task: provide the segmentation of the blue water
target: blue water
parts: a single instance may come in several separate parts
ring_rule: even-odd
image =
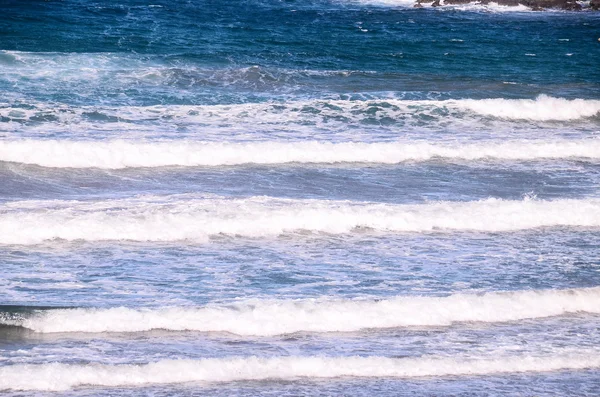
[[[474,5],[414,9],[411,2],[387,0],[129,1],[0,1],[0,391],[7,396],[167,395],[322,395],[595,396],[600,394],[600,25],[599,12],[530,11],[524,8]]]

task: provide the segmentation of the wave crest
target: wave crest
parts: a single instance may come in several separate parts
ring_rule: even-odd
[[[252,237],[274,237],[282,234],[304,232],[334,234],[345,234],[364,229],[388,233],[446,231],[472,231],[497,232],[548,227],[600,227],[600,199],[524,200],[506,200],[492,199],[468,202],[438,202],[422,204],[384,204],[341,201],[278,199],[266,197],[257,197],[245,199],[231,199],[215,197],[197,198],[184,196],[147,196],[135,199],[96,201],[34,201],[12,202],[0,206],[0,244],[34,244],[53,239],[99,241],[121,240],[140,241],[179,241],[184,240],[203,242],[212,236],[221,235]]]
[[[523,119],[540,121],[547,120],[559,120],[563,121],[586,117],[597,116],[600,112],[600,100],[592,100],[576,99],[570,100],[551,97],[544,95],[540,95],[536,100],[524,99],[485,99],[477,100],[469,99],[461,100],[456,102],[457,107],[470,110],[482,115],[515,120]]]
[[[22,124],[51,123],[74,126],[80,124],[86,128],[108,123],[119,123],[123,126],[144,123],[160,123],[164,128],[169,124],[207,126],[223,126],[239,124],[269,126],[308,125],[326,128],[337,123],[367,126],[422,126],[426,124],[442,126],[452,121],[468,125],[481,122],[485,118],[493,118],[509,121],[527,120],[532,121],[569,121],[597,116],[600,112],[600,100],[582,99],[566,99],[541,95],[535,99],[506,99],[496,98],[484,99],[412,100],[385,98],[364,100],[318,99],[219,105],[196,105],[116,106],[88,106],[76,107],[62,104],[28,103],[10,103],[0,104],[0,120]]]
[[[294,379],[300,378],[375,377],[408,378],[431,376],[466,376],[503,373],[537,372],[600,367],[600,357],[596,351],[573,351],[549,356],[511,356],[495,358],[460,358],[438,357],[405,358],[367,357],[281,357],[269,358],[253,357],[216,358],[196,360],[166,360],[140,365],[126,365],[90,364],[85,365],[54,363],[33,365],[13,365],[0,368],[0,390],[36,390],[59,391],[85,385],[116,387],[189,382],[227,382],[243,380]]]
[[[540,141],[525,141],[455,144],[407,143],[334,143],[313,141],[307,142],[276,142],[228,143],[176,141],[162,142],[139,142],[117,141],[102,142],[88,141],[28,140],[12,141],[0,141],[0,161],[13,162],[60,168],[92,168],[116,169],[136,167],[189,166],[223,166],[251,164],[326,163],[357,163],[396,164],[409,161],[427,161],[433,159],[462,160],[473,161],[486,159],[511,160],[565,159],[570,158],[600,160],[600,139],[582,140]]]
[[[442,297],[406,296],[380,300],[299,300],[295,301],[257,300],[235,303],[227,306],[181,307],[150,309],[113,308],[109,309],[64,309],[46,310],[18,317],[0,317],[1,324],[23,327],[40,333],[73,332],[137,332],[158,329],[178,331],[225,332],[241,335],[271,336],[299,332],[348,332],[366,329],[417,326],[447,326],[457,322],[501,322],[561,315],[578,312],[600,313],[600,288],[581,288],[583,289],[495,292],[480,295],[468,294],[458,294]]]

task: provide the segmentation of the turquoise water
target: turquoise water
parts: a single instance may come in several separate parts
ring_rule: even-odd
[[[35,395],[329,395],[594,396],[600,393],[600,45],[600,14],[592,12],[535,12],[490,5],[414,9],[408,1],[133,1],[114,2],[62,0],[0,3],[0,390],[8,396]]]

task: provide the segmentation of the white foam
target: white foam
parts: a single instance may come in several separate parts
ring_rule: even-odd
[[[561,120],[563,121],[598,115],[600,111],[600,101],[596,100],[590,100],[576,99],[570,100],[550,97],[545,95],[540,95],[536,100],[522,99],[518,100],[514,99],[486,99],[476,100],[468,99],[457,101],[455,106],[473,111],[481,115],[491,116],[508,119],[521,119],[542,121],[543,120]]]
[[[166,360],[140,365],[126,365],[90,364],[85,365],[54,363],[31,365],[16,365],[0,367],[0,390],[23,390],[60,391],[86,385],[93,386],[121,387],[190,382],[227,382],[245,380],[266,380],[308,378],[369,377],[407,378],[434,376],[468,376],[490,374],[555,371],[559,370],[595,368],[600,367],[600,356],[597,351],[581,350],[546,356],[512,356],[489,358],[459,358],[426,356],[417,358],[353,357],[276,357],[272,358],[250,357],[214,358],[195,360]]]
[[[113,308],[107,309],[65,309],[44,311],[30,317],[5,323],[22,326],[41,333],[72,332],[137,332],[158,329],[178,331],[225,332],[241,335],[271,336],[303,331],[310,332],[347,332],[365,329],[417,326],[447,326],[457,322],[502,322],[562,315],[577,312],[600,313],[600,287],[579,289],[500,292],[481,294],[458,294],[442,297],[403,296],[379,300],[342,300],[322,299],[300,300],[255,300],[235,303],[227,306],[212,305],[204,307],[176,307],[152,309]]]
[[[496,2],[490,2],[486,4],[483,4],[476,1],[472,1],[471,3],[461,4],[447,4],[442,0],[443,7],[439,9],[443,10],[448,9],[454,10],[469,11],[492,12],[497,13],[520,12],[518,13],[526,12],[530,12],[531,8],[521,4],[515,5],[501,5]]]
[[[447,9],[454,10],[469,11],[492,12],[498,13],[515,12],[531,12],[532,8],[521,4],[515,5],[500,5],[495,2],[491,2],[483,4],[474,0],[470,3],[464,4],[445,4],[443,0],[442,3],[443,7],[438,7],[439,12]],[[358,2],[364,4],[386,7],[403,7],[412,8],[417,4],[417,0],[346,0],[346,2]],[[434,0],[429,0],[419,4],[423,7],[430,7]]]
[[[512,160],[558,159],[573,158],[599,160],[600,156],[600,138],[577,140],[484,142],[459,144],[403,143],[358,143],[354,142],[336,143],[314,141],[227,143],[179,141],[157,142],[134,142],[117,140],[104,142],[86,141],[30,140],[0,141],[0,161],[34,164],[46,167],[97,168],[114,169],[134,167],[189,166],[215,166],[253,164],[320,163],[364,163],[395,164],[410,161],[427,161],[435,158],[473,161],[487,159]]]
[[[416,0],[337,0],[344,3],[351,3],[366,4],[375,6],[392,7],[412,8],[416,5]],[[423,4],[423,6],[427,6],[429,4]]]
[[[266,197],[235,199],[177,195],[165,197],[147,196],[135,199],[123,199],[100,201],[30,201],[6,203],[0,206],[0,244],[34,244],[53,239],[99,241],[114,240],[149,241],[205,241],[211,236],[222,234],[233,236],[260,237],[276,236],[287,233],[304,232],[339,234],[351,233],[357,229],[368,229],[387,233],[467,230],[474,231],[495,232],[559,226],[584,227],[600,227],[600,199],[568,199],[548,201],[538,200],[507,200],[491,199],[468,202],[436,202],[421,204],[384,204],[343,201],[279,199]]]
[[[558,121],[574,120],[598,115],[600,111],[600,100],[575,99],[571,100],[542,95],[535,99],[494,99],[430,100],[407,100],[388,98],[364,100],[314,99],[281,102],[277,101],[224,105],[160,105],[143,107],[135,106],[110,107],[104,106],[89,106],[75,107],[62,104],[31,103],[27,101],[25,108],[19,100],[16,104],[6,103],[0,105],[0,116],[16,122],[34,122],[26,128],[35,128],[41,118],[45,126],[56,124],[73,126],[79,124],[86,128],[97,127],[104,124],[124,126],[142,123],[158,124],[165,127],[172,123],[182,127],[188,124],[204,127],[211,126],[226,126],[239,124],[269,126],[284,126],[290,124],[296,127],[307,124],[325,127],[330,124],[360,123],[366,121],[371,125],[375,122],[392,120],[400,125],[409,125],[412,120],[422,125],[423,120],[415,116],[424,115],[431,119],[447,122],[473,118],[480,121],[482,116],[509,120]]]

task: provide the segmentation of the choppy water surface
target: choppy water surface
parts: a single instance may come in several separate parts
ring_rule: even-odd
[[[523,7],[471,6],[415,9],[406,1],[301,1],[167,2],[68,0],[0,3],[0,384],[6,396],[168,395],[434,395],[595,396],[600,394],[600,70],[600,15],[592,12],[530,12]]]

